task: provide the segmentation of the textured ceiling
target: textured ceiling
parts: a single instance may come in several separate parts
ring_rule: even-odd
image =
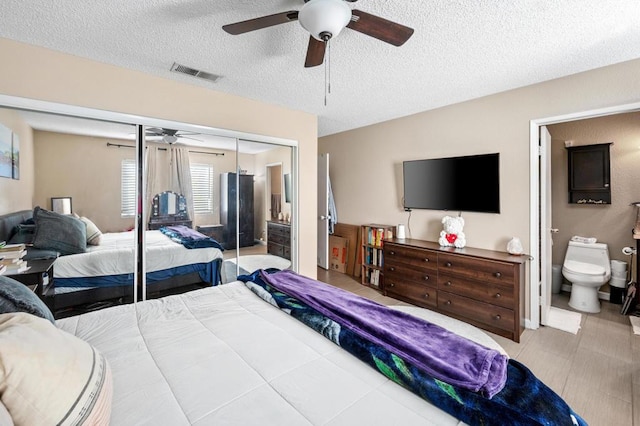
[[[288,10],[300,10],[303,0],[112,0],[108,1],[60,0],[47,2],[32,0],[1,0],[0,5],[0,36],[147,73],[308,112],[318,116],[320,137],[465,100],[640,57],[640,1],[636,0],[392,0],[361,0],[348,6],[415,28],[415,33],[403,47],[395,47],[347,28],[331,42],[331,91],[324,106],[324,66],[307,69],[303,67],[309,36],[297,21],[240,35],[229,35],[221,29],[222,25]],[[214,83],[170,72],[173,62],[221,75],[222,79]]]

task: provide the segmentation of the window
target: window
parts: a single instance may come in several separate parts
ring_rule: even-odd
[[[203,164],[193,163],[190,167],[191,174],[194,212],[196,214],[213,214],[213,166],[210,164]]]
[[[135,216],[136,206],[136,162],[132,159],[123,159],[121,165],[121,217],[131,217]]]

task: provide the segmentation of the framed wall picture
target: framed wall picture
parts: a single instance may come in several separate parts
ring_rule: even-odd
[[[13,132],[12,137],[12,178],[18,180],[20,177],[20,154],[19,156],[20,148],[19,150],[20,145],[19,136]]]
[[[51,200],[52,211],[57,213],[64,214],[72,214],[72,197],[52,197]]]
[[[12,130],[1,124],[0,125],[0,177],[12,178]]]

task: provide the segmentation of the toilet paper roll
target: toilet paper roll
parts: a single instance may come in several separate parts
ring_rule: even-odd
[[[403,224],[399,224],[397,227],[397,238],[400,239],[405,239],[405,227]]]
[[[626,287],[626,278],[614,277],[612,277],[609,282],[610,286],[619,288],[623,288]]]

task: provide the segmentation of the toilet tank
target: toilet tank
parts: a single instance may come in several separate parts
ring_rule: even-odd
[[[592,243],[592,244],[570,241],[565,256],[565,261],[570,260],[597,265],[604,267],[606,271],[610,272],[610,261],[607,244],[601,243]]]

